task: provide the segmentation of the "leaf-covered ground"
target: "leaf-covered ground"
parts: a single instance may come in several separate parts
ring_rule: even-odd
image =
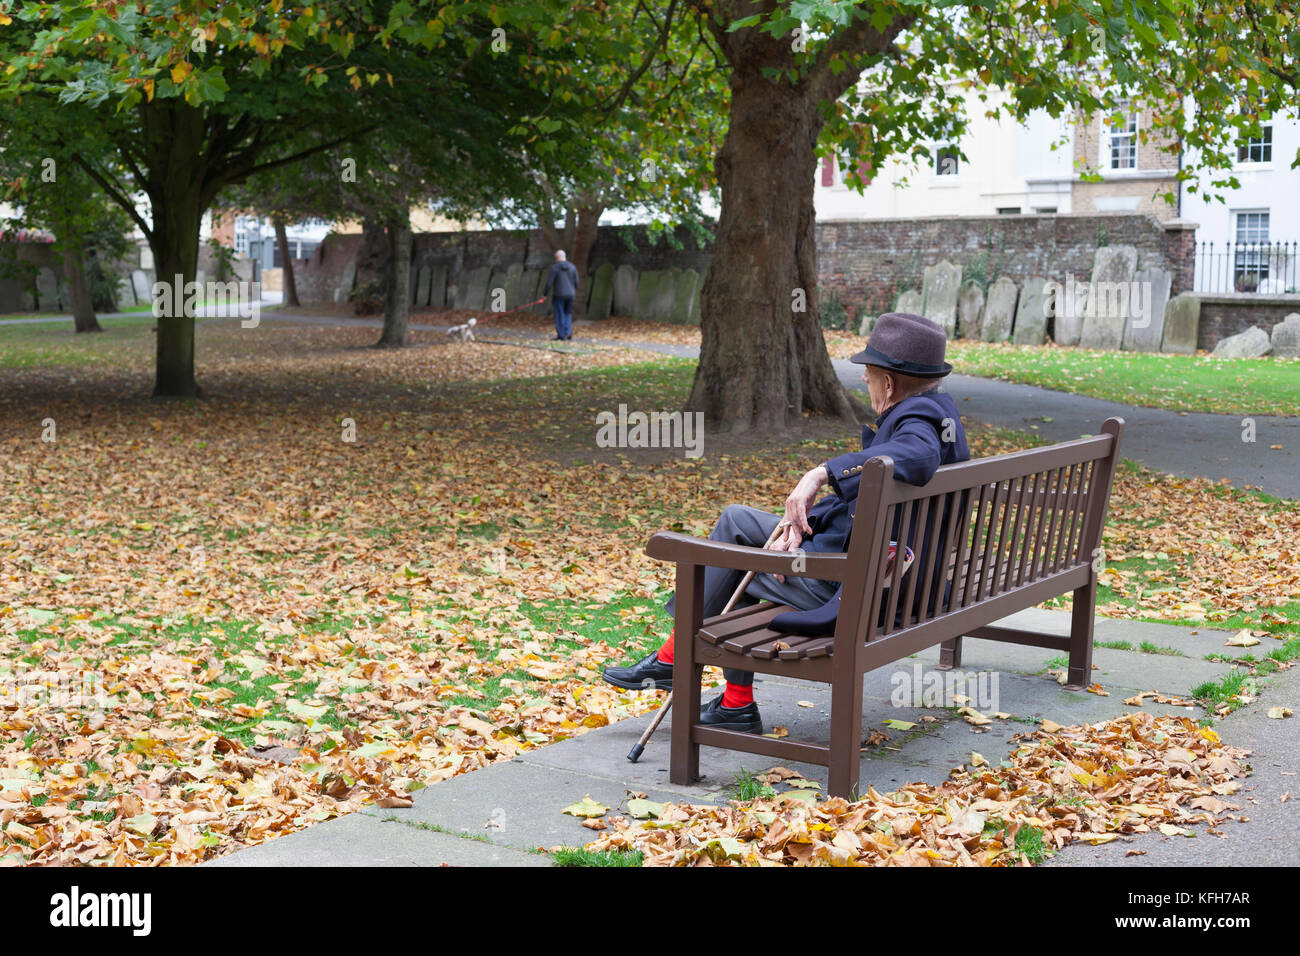
[[[147,400],[152,336],[147,323],[79,339],[42,330],[51,361],[2,371],[0,407],[0,862],[182,864],[232,851],[374,802],[400,807],[417,788],[656,705],[647,695],[618,694],[597,679],[604,662],[629,659],[661,641],[669,622],[661,607],[672,573],[642,554],[648,536],[663,527],[704,534],[726,503],[776,506],[809,464],[855,442],[841,427],[809,419],[806,438],[728,443],[710,436],[700,460],[669,450],[597,449],[595,415],[624,403],[643,410],[680,408],[694,364],[618,349],[559,352],[439,341],[398,353],[368,349],[374,330],[206,322],[200,329],[199,375],[205,399],[163,404]],[[1164,562],[1115,581],[1118,595],[1143,586],[1139,607],[1112,600],[1109,613],[1177,617],[1195,602],[1208,621],[1243,613],[1259,628],[1294,628],[1285,603],[1294,593],[1299,510],[1256,495],[1131,471],[1120,477],[1107,544],[1113,556]],[[971,425],[972,453],[992,455],[1030,439]],[[79,348],[94,360],[61,366],[57,357]]]
[[[1005,762],[993,767],[974,753],[969,764],[940,785],[911,784],[886,795],[871,789],[864,799],[814,802],[815,792],[803,789],[727,805],[650,804],[642,814],[653,818],[641,824],[622,816],[610,818],[607,831],[586,847],[590,852],[641,852],[647,866],[782,865],[897,866],[1001,866],[1034,864],[1071,842],[1105,843],[1154,830],[1169,836],[1194,836],[1183,824],[1205,822],[1212,828],[1241,807],[1224,798],[1238,791],[1248,752],[1224,744],[1216,732],[1184,717],[1158,717],[1141,711],[1096,725],[1058,727],[1015,736],[1021,743]],[[758,780],[807,787],[808,781],[788,780],[790,772],[776,767]]]

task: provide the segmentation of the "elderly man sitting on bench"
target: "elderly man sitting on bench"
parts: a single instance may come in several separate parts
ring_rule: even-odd
[[[870,458],[887,455],[894,460],[894,478],[919,486],[926,484],[940,466],[965,461],[970,457],[958,411],[950,396],[938,389],[939,380],[952,371],[944,360],[947,339],[941,327],[920,315],[893,312],[879,317],[865,348],[851,359],[863,366],[872,409],[878,416],[874,428],[863,427],[861,452],[843,454],[809,470],[786,499],[784,517],[741,505],[727,506],[710,535],[711,539],[761,548],[779,527],[784,529],[769,546],[771,550],[834,553],[845,552],[853,521],[860,472]],[[840,601],[838,583],[763,573],[755,575],[744,593],[750,604],[762,599],[795,608],[771,620],[773,630],[809,634],[833,633]],[[752,693],[753,672],[725,669],[726,691],[702,707],[699,722],[710,727],[762,734],[762,721]],[[674,634],[665,644],[630,667],[607,667],[602,675],[607,682],[624,689],[672,689]],[[706,618],[720,613],[743,576],[743,571],[708,567],[704,575],[703,612]],[[833,493],[814,504],[818,492],[828,483]]]

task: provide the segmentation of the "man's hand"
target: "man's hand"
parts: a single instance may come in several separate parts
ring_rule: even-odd
[[[790,523],[790,529],[800,533],[800,538],[796,539],[795,548],[802,535],[812,535],[812,530],[807,519],[807,510],[813,503],[818,492],[829,480],[825,466],[819,465],[805,474],[800,480],[787,498],[785,504],[785,520]]]
[[[805,474],[787,498],[785,505],[784,531],[770,546],[770,550],[793,552],[799,548],[805,535],[812,535],[812,530],[807,519],[807,510],[812,504],[818,492],[829,481],[825,467],[820,465]],[[784,575],[777,574],[776,579],[784,584]]]

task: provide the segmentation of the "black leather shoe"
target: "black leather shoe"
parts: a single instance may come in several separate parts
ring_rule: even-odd
[[[733,730],[762,735],[762,721],[756,703],[752,702],[738,708],[730,708],[722,705],[722,695],[703,705],[700,712],[700,723],[705,726],[716,729]]]
[[[631,667],[606,667],[602,675],[605,681],[617,687],[633,690],[649,689],[654,690],[672,690],[673,665],[659,661],[655,650]]]

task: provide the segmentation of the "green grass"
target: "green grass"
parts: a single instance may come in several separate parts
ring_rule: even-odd
[[[1032,865],[1037,865],[1043,862],[1052,855],[1044,841],[1042,831],[1031,826],[1023,826],[1017,831],[1014,843],[1014,852],[1025,859]]]
[[[758,799],[769,799],[775,796],[775,792],[769,784],[759,781],[753,773],[741,767],[736,779],[728,789],[731,795],[731,799],[743,802]]]
[[[1166,656],[1185,656],[1181,651],[1175,648],[1158,646],[1148,641],[1144,641],[1139,644],[1138,650],[1142,653]]]
[[[1098,641],[1094,642],[1094,646],[1104,648],[1129,651],[1133,650],[1133,646],[1130,642],[1122,640],[1117,640],[1113,641]]]
[[[541,602],[521,603],[520,609],[536,627],[554,632],[563,631],[575,633],[588,641],[605,641],[612,647],[626,648],[629,656],[625,662],[630,664],[664,642],[672,627],[672,621],[662,606],[669,594],[664,592],[650,599],[623,593],[606,603],[555,599]],[[556,638],[576,648],[579,642],[567,638]]]
[[[1190,689],[1190,696],[1207,703],[1216,709],[1225,704],[1235,707],[1241,705],[1240,695],[1258,696],[1258,687],[1254,678],[1245,670],[1234,668],[1217,680],[1204,682]]]
[[[592,851],[580,848],[566,847],[555,851],[553,855],[553,865],[561,867],[641,867],[645,856],[639,851]]]
[[[948,358],[957,372],[1050,388],[1128,404],[1182,411],[1211,412],[1247,416],[1271,415],[1294,416],[1300,408],[1300,361],[1269,358],[1255,359],[1220,359],[1207,356],[1117,352],[1071,348],[991,345],[957,340],[949,344]]]

